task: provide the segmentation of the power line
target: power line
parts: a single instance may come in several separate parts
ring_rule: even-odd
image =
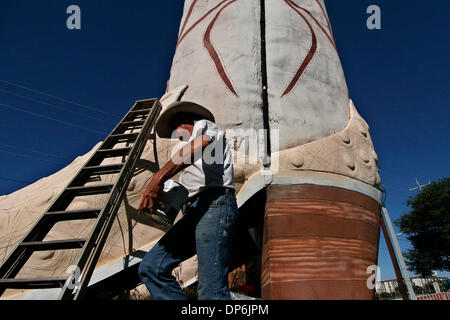
[[[0,107],[1,106],[12,109],[18,111],[33,115],[39,117],[49,120],[55,121],[60,123],[74,127],[79,128],[93,132],[103,134],[105,133],[97,130],[91,129],[81,126],[75,125],[71,123],[53,118],[36,113],[29,111],[16,107],[13,106],[0,103]]]
[[[10,181],[15,182],[28,184],[32,183],[32,182],[21,180],[14,179],[10,178],[0,177],[0,180]]]
[[[396,198],[398,199],[407,200],[406,198],[397,194],[394,194],[390,193],[390,197]]]
[[[0,196],[6,196],[11,194],[17,191],[18,190],[0,190]],[[1,210],[9,211],[9,209],[0,209]]]
[[[14,155],[21,157],[37,160],[49,162],[60,164],[64,163],[62,162],[54,161],[52,160],[35,157],[19,153],[4,150],[0,150],[0,152],[1,152]]]
[[[392,187],[391,183],[389,183],[387,188],[385,189],[389,189],[390,192],[394,191],[395,192],[403,194],[406,192],[403,190],[401,190],[395,187],[396,188]]]
[[[6,144],[2,143],[0,143],[0,146],[5,146],[11,148],[12,148],[29,152],[37,153],[43,155],[54,157],[58,158],[65,159],[65,157],[48,153],[39,151],[33,150],[27,148],[23,148]]]
[[[405,183],[401,182],[397,179],[395,178],[391,178],[393,179],[390,179],[388,183],[390,187],[393,186],[400,188],[402,190],[404,190],[405,186]],[[384,174],[383,177],[385,176]],[[384,178],[383,180],[385,180]]]
[[[35,99],[31,98],[6,90],[0,89],[0,92],[6,93],[18,97],[32,101],[42,104],[74,114],[92,119],[100,122],[112,124],[111,123],[110,121],[106,121],[102,119],[88,115],[74,111],[59,106]]]
[[[88,109],[94,111],[111,116],[115,117],[120,118],[120,117],[114,114],[92,107],[81,104],[56,96],[34,89],[15,83],[2,79],[0,79],[0,83],[1,82],[14,86],[27,90],[46,96],[71,104]]]
[[[382,166],[379,165],[380,171],[381,175],[382,174],[387,171],[388,172],[392,174],[399,176],[397,177],[408,178],[412,177],[411,175],[404,172],[400,172],[396,170],[387,169]]]

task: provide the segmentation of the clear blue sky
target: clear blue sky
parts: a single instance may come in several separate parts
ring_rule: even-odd
[[[105,137],[136,100],[161,96],[165,90],[182,12],[182,1],[42,0],[38,1],[1,0],[0,7],[0,195],[8,194],[63,168],[76,157],[84,154]],[[414,186],[416,177],[422,183],[448,176],[450,170],[449,52],[450,44],[447,14],[450,10],[450,1],[440,0],[429,3],[401,0],[327,0],[326,3],[351,96],[359,112],[371,126],[371,136],[380,160],[381,175],[387,190],[386,206],[394,220],[407,211],[406,200],[417,192],[410,192],[408,188]],[[382,29],[374,31],[366,29],[366,8],[373,3],[379,5],[382,11]],[[66,28],[66,8],[72,4],[80,5],[82,15],[82,30],[71,31]],[[395,277],[383,236],[381,236],[379,258],[382,279],[391,279]],[[403,250],[409,249],[409,242],[402,235],[399,242]],[[438,272],[439,276],[449,276],[449,273]]]

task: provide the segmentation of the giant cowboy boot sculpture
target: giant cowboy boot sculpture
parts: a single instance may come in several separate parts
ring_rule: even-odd
[[[267,187],[267,198],[264,222],[264,243],[262,257],[262,297],[268,299],[365,299],[373,297],[373,292],[366,287],[367,267],[377,263],[381,191],[377,188],[380,182],[377,165],[377,157],[372,144],[367,123],[360,117],[350,99],[329,20],[322,0],[296,1],[288,0],[266,1],[247,1],[231,0],[203,1],[186,1],[169,82],[169,89],[184,85],[190,86],[182,98],[210,107],[219,125],[230,132],[229,140],[234,141],[235,161],[235,181],[240,190],[237,201],[243,203],[262,188]],[[250,148],[242,146],[250,140]],[[250,151],[252,144],[260,147]]]

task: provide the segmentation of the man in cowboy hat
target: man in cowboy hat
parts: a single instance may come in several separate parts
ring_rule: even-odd
[[[158,117],[155,128],[158,135],[163,138],[171,138],[188,137],[188,141],[152,178],[142,195],[138,210],[142,213],[146,211],[153,214],[159,201],[159,195],[165,181],[182,170],[179,182],[190,192],[183,215],[145,256],[139,267],[139,275],[154,299],[187,299],[171,271],[181,262],[197,254],[198,260],[198,299],[231,299],[228,287],[228,276],[231,251],[231,242],[236,230],[238,211],[234,190],[233,165],[231,152],[222,129],[216,125],[214,117],[209,110],[192,102],[182,101],[170,104]]]

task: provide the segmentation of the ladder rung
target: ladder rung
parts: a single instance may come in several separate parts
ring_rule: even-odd
[[[131,133],[123,133],[113,134],[109,135],[102,146],[100,150],[111,149],[116,145],[120,143],[127,143],[127,147],[131,146],[129,145],[135,143],[138,136],[140,132],[135,132]]]
[[[93,163],[95,165],[85,166],[81,170],[70,184],[68,188],[79,187],[83,187],[86,183],[96,181],[101,181],[99,175],[108,175],[120,173],[124,165],[123,163],[119,163],[106,165],[96,165]],[[60,209],[56,209],[59,211]]]
[[[131,110],[133,111],[135,110],[152,109],[154,108],[155,104],[155,100],[151,99],[153,100],[148,100],[136,101],[135,105],[133,106]]]
[[[108,137],[112,138],[133,138],[138,136],[140,132],[135,132],[133,133],[129,133],[117,134],[113,134]]]
[[[147,113],[151,111],[151,109],[140,109],[136,110],[133,110],[128,113],[128,114],[137,113]]]
[[[0,288],[17,289],[36,289],[55,288],[59,288],[63,286],[67,279],[67,278],[58,277],[56,278],[46,278],[24,279],[0,279]]]
[[[101,153],[104,154],[105,157],[116,157],[128,155],[129,152],[131,151],[132,147],[124,147],[126,148],[108,149],[101,149],[97,150],[97,153]]]
[[[84,171],[88,171],[91,175],[110,174],[119,173],[123,167],[123,163],[118,163],[120,164],[114,164],[98,166],[88,166],[83,168],[82,170]]]
[[[67,240],[63,240],[41,241],[23,242],[19,245],[33,251],[46,251],[51,250],[74,249],[78,249],[82,248],[87,239],[69,239]]]
[[[143,125],[145,122],[145,120],[140,120],[136,121],[125,121],[120,123],[120,126],[125,125]]]
[[[85,186],[80,186],[67,188],[65,191],[68,192],[73,193],[76,195],[80,196],[93,195],[109,193],[113,187],[115,185],[111,184],[107,184],[105,185]]]
[[[80,210],[64,211],[60,211],[48,212],[44,214],[44,217],[57,221],[61,222],[62,221],[77,220],[88,219],[92,219],[97,218],[101,211],[101,209],[89,209],[85,210]]]
[[[124,121],[118,124],[118,125],[114,130],[112,133],[113,134],[123,134],[125,131],[130,130],[140,130],[145,123],[146,120],[137,120],[135,121]]]

